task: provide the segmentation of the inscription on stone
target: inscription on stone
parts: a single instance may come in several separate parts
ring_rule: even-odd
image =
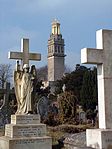
[[[112,143],[112,139],[106,139],[105,141],[108,143]]]
[[[11,149],[23,149],[21,148],[28,149],[32,149],[30,148],[35,149],[39,149],[37,148],[42,149],[51,149],[52,148],[50,144],[51,144],[51,139],[48,137],[43,137],[45,138],[37,139],[27,139],[21,140],[23,139],[19,140],[13,140],[10,145],[11,145]]]
[[[36,124],[40,123],[40,116],[38,115],[12,115],[11,118],[11,124]]]
[[[111,144],[112,146],[112,134],[106,134],[103,136],[103,140],[105,141],[105,144]]]
[[[10,126],[9,125],[5,125],[5,136],[11,136],[12,138],[11,134],[12,130]]]
[[[18,140],[16,141],[15,139],[14,143],[17,144],[26,144],[39,143],[44,143],[48,141],[45,139],[41,139],[37,140],[31,139],[32,140],[25,139],[27,140]]]
[[[14,137],[14,138],[27,137],[41,137],[46,135],[46,126],[43,124],[39,125],[35,125],[29,126],[24,126],[20,125],[22,126],[7,125],[6,124],[5,136]]]

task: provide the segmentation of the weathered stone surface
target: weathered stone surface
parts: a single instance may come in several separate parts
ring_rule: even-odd
[[[43,137],[35,137],[27,138],[27,137],[23,139],[24,138],[18,138],[2,137],[0,139],[0,149],[52,149],[52,141],[50,137],[45,136]]]
[[[5,136],[1,137],[0,140],[0,149],[51,149],[52,147],[52,141],[51,137],[46,136],[46,125],[40,123],[40,119],[38,115],[12,115],[11,118],[11,123],[13,124],[6,124],[5,127]]]
[[[68,149],[94,149],[90,147],[77,147],[73,145],[68,144],[67,143],[65,147]]]
[[[82,133],[68,134],[69,135],[66,134],[64,142],[65,147],[67,144],[67,146],[71,146],[74,147],[72,146],[76,147],[74,146],[81,147],[86,147],[86,132],[80,132]]]
[[[41,59],[41,54],[33,53],[29,53],[29,39],[21,39],[21,52],[9,52],[8,57],[10,59],[19,59],[23,61],[23,64],[29,64],[29,60],[31,60],[40,61]]]
[[[37,115],[36,113],[35,115],[33,114],[29,115],[11,115],[11,124],[36,124],[40,123],[40,118],[39,114]]]
[[[44,124],[19,124],[15,125],[11,124],[6,124],[5,127],[5,136],[7,136],[13,138],[29,137],[41,137],[46,135],[46,125]]]
[[[86,132],[86,133],[87,146],[94,147],[92,148],[99,149],[112,149],[112,129],[88,129]]]
[[[97,64],[98,90],[98,103],[99,111],[98,109],[99,115],[99,128],[101,129],[88,130],[86,135],[87,137],[87,145],[96,149],[112,149],[112,30],[101,30],[97,31],[97,49],[86,48],[82,49],[81,54],[81,59],[82,63],[93,64]]]
[[[112,91],[112,30],[100,30],[98,31],[97,32],[97,49],[85,48],[81,50],[81,61],[82,63],[93,64],[97,64],[98,76],[98,98],[99,116],[99,128],[103,128],[112,129],[112,95],[111,97]]]

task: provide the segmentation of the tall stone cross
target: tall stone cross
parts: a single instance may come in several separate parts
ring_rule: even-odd
[[[31,53],[29,53],[29,39],[21,39],[21,52],[9,52],[8,54],[8,58],[11,59],[21,60],[23,65],[25,64],[29,64],[29,60],[31,60],[40,61],[41,59],[41,54]]]
[[[97,68],[98,86],[98,98],[99,116],[99,128],[110,129],[112,129],[112,30],[100,30],[96,32],[97,44],[97,49],[87,48],[82,49],[81,52],[81,62],[87,64],[97,64]]]

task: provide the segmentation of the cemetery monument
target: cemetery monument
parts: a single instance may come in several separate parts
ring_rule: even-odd
[[[92,147],[96,149],[112,149],[112,30],[99,30],[96,35],[97,41],[97,49],[89,48],[85,48],[81,50],[81,62],[85,64],[97,64],[97,68],[98,86],[98,105],[99,111],[99,129],[88,129],[86,132],[87,146]]]
[[[21,61],[21,66],[17,60],[16,69],[14,72],[14,79],[15,91],[18,107],[17,106],[17,111],[15,115],[11,115],[11,124],[6,124],[5,127],[5,136],[0,137],[0,149],[23,149],[21,148],[28,149],[51,149],[52,147],[52,142],[50,137],[46,136],[46,125],[40,123],[40,118],[39,114],[34,114],[32,113],[33,109],[32,98],[33,85],[33,81],[35,77],[35,70],[36,72],[34,65],[31,67],[31,71],[29,71],[30,67],[29,66],[29,60],[40,60],[42,55],[33,53],[29,53],[29,39],[22,39],[21,42],[21,52],[10,52],[9,54],[9,58],[12,59],[20,59]]]

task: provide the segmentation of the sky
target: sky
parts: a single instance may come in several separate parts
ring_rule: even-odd
[[[81,62],[81,49],[85,47],[92,48],[96,48],[96,31],[100,29],[112,29],[112,0],[0,0],[0,63],[2,64],[9,63],[13,65],[15,64],[15,60],[9,60],[7,54],[8,56],[8,51],[20,51],[20,42],[21,38],[29,38],[30,42],[30,52],[41,53],[42,57],[41,61],[35,63],[36,67],[41,67],[47,65],[47,42],[51,32],[51,24],[54,19],[58,19],[61,25],[61,33],[65,41],[65,52],[66,56],[65,61],[66,65],[72,69],[74,69],[76,64]]]

